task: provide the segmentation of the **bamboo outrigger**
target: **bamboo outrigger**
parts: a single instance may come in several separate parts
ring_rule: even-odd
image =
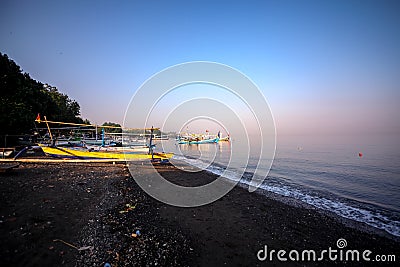
[[[60,147],[54,145],[53,138],[49,125],[49,123],[68,125],[79,126],[88,126],[99,127],[96,125],[88,124],[70,123],[51,121],[47,120],[46,116],[44,116],[44,120],[40,119],[39,113],[35,121],[39,123],[45,122],[49,132],[50,138],[53,144],[49,146],[47,145],[39,144],[39,145],[45,154],[52,157],[66,159],[91,160],[109,159],[128,160],[148,159],[157,160],[162,160],[162,161],[170,159],[173,155],[172,153],[158,153],[153,151],[155,146],[152,143],[153,131],[160,129],[155,127],[140,129],[141,130],[151,130],[149,145],[148,146],[149,150],[148,153],[144,153],[128,151],[128,149],[119,151],[94,151],[90,149],[81,147],[77,148]],[[122,129],[122,127],[114,126],[99,126],[105,128],[118,128]],[[133,130],[130,128],[124,128],[127,130]]]
[[[141,159],[152,159],[156,158],[163,159],[169,159],[174,155],[171,153],[157,153],[155,152],[147,154],[138,152],[126,152],[126,153],[122,150],[121,152],[117,151],[113,152],[105,151],[92,151],[88,149],[82,148],[73,148],[50,146],[39,144],[44,153],[49,156],[57,158],[70,159],[124,159],[128,160]]]

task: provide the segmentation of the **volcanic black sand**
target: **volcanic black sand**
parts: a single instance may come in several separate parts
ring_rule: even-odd
[[[267,245],[269,249],[291,251],[335,249],[337,240],[343,237],[347,242],[347,249],[372,250],[371,259],[377,254],[396,255],[396,262],[400,261],[400,244],[397,238],[389,238],[380,232],[356,223],[349,224],[334,216],[324,214],[309,207],[284,204],[292,200],[250,192],[238,186],[221,199],[211,204],[195,208],[180,208],[161,203],[146,194],[135,182],[125,164],[87,163],[24,163],[10,172],[0,174],[0,231],[1,237],[0,266],[104,266],[107,262],[112,266],[268,266],[287,265],[291,266],[366,265],[366,261],[329,261],[327,254],[323,261],[280,262],[274,254],[273,261],[257,259],[257,252]],[[206,172],[183,172],[170,165],[160,165],[155,168],[166,179],[175,183],[190,186],[207,183],[217,177]],[[136,180],[145,177],[152,165],[131,164],[132,173]],[[395,265],[394,262],[386,262],[385,266]]]

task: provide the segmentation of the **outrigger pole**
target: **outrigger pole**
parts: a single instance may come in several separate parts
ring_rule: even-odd
[[[152,161],[154,161],[154,155],[153,146],[152,142],[154,129],[152,125],[151,131],[149,143],[149,153],[151,153],[152,157]]]
[[[73,123],[63,122],[51,121],[46,119],[46,116],[44,116],[44,120],[42,120],[40,119],[40,115],[38,114],[37,118],[34,120],[39,123],[44,122],[47,124],[50,123],[66,125],[81,126],[89,126],[93,127],[110,128],[118,129],[131,130],[159,130],[159,128],[125,128],[118,126],[100,126],[93,124],[87,124]]]
[[[44,120],[41,120],[40,115],[39,113],[35,121],[39,123],[44,122],[46,123],[50,136],[51,140],[53,140],[49,125],[49,123],[67,125],[78,126],[95,127],[96,131],[96,139],[97,137],[97,127],[99,127],[103,128],[102,131],[102,145],[104,145],[104,128],[124,129],[127,130],[149,130],[151,131],[150,135],[149,146],[149,154],[153,155],[152,156],[153,161],[154,159],[153,142],[152,144],[153,138],[154,130],[159,130],[159,128],[154,128],[153,126],[150,128],[125,128],[117,126],[100,126],[93,124],[84,124],[76,123],[60,122],[47,120],[46,116],[44,116]]]
[[[51,131],[49,126],[48,123],[46,116],[44,116],[46,124],[46,126],[47,126],[51,141],[53,141],[53,139]],[[40,118],[38,115],[39,119],[40,121]]]

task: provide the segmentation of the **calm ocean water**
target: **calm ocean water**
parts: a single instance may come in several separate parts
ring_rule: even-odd
[[[261,192],[269,191],[305,202],[318,208],[333,212],[340,216],[367,224],[377,228],[382,229],[395,236],[400,236],[400,148],[397,136],[376,136],[338,137],[310,138],[303,136],[292,136],[290,137],[277,138],[277,148],[275,158],[271,170],[261,186]],[[175,150],[177,160],[184,161],[192,165],[203,168],[218,175],[222,175],[230,157],[231,147],[241,141],[233,140],[232,144],[224,142],[216,144],[188,145],[177,145],[170,140],[168,145],[164,145],[165,150]],[[246,171],[240,182],[242,186],[248,185],[257,163],[258,157],[251,154]],[[225,173],[224,176],[229,179],[235,179],[240,171]],[[267,168],[268,164],[261,162],[258,168]]]

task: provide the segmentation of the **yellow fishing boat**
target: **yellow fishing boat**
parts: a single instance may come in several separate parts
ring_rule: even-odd
[[[170,159],[173,155],[173,153],[158,153],[154,152],[153,155],[145,153],[135,152],[113,151],[114,152],[106,151],[92,151],[88,149],[82,148],[53,147],[40,144],[39,145],[45,154],[52,157],[68,159],[124,159],[128,160],[143,159],[150,159],[154,158],[163,160],[164,159]]]
[[[154,130],[160,129],[154,127],[141,129],[144,130],[150,130],[149,153],[141,151],[133,151],[133,149],[126,148],[121,151],[117,149],[106,149],[106,151],[101,149],[97,150],[89,147],[61,147],[54,145],[50,146],[42,144],[38,144],[46,155],[57,158],[70,159],[112,159],[129,160],[152,159],[161,160],[163,161],[172,158],[173,153],[158,153],[153,151],[155,146],[152,142],[152,138],[154,135]],[[65,125],[92,127],[98,127],[97,125],[85,124],[70,123],[51,121],[47,120],[46,115],[42,121],[40,118],[39,113],[35,121],[39,123],[45,122],[50,136],[51,141],[54,141],[50,130],[49,123]],[[122,129],[122,127],[112,126],[103,126],[101,128],[115,128]],[[20,153],[15,157],[17,158],[22,153]],[[103,139],[104,137],[104,129],[103,130]]]

